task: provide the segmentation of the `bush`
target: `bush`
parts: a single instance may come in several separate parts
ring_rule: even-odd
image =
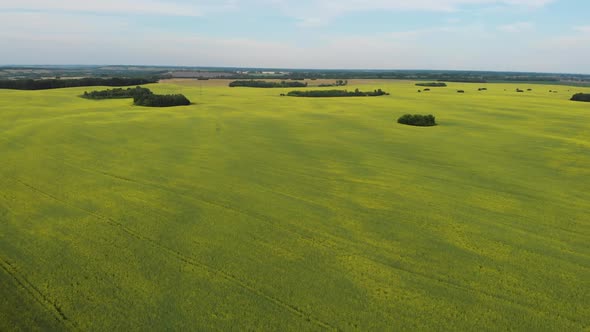
[[[487,88],[479,88],[478,91],[487,91]]]
[[[407,125],[418,126],[435,126],[436,124],[435,117],[432,115],[405,114],[398,119],[398,123]]]
[[[429,83],[416,83],[416,86],[436,87],[446,87],[447,85],[446,83],[440,82],[433,82]]]
[[[457,93],[465,93],[465,91],[463,90],[457,90]]]
[[[574,101],[590,102],[590,94],[586,93],[577,93],[572,96],[571,100]]]

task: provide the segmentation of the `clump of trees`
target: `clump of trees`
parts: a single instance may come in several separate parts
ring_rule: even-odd
[[[153,94],[149,89],[136,86],[138,87],[124,89],[120,88],[110,89],[99,91],[93,91],[89,92],[85,91],[82,97],[88,99],[114,99],[133,98],[136,96],[148,94]]]
[[[430,114],[429,115],[409,114],[405,114],[398,119],[398,123],[407,125],[418,126],[434,126],[436,125],[436,121],[434,116]]]
[[[300,91],[292,91],[287,94],[287,96],[296,97],[354,97],[377,96],[388,95],[390,94],[380,89],[372,91],[365,92],[355,89],[354,91],[342,90],[322,90]]]
[[[134,97],[134,104],[139,106],[156,107],[162,107],[183,106],[190,105],[190,100],[181,94],[160,95],[154,94],[142,94]]]
[[[463,90],[457,90],[457,93],[465,93],[465,91]]]
[[[416,83],[416,86],[435,87],[446,87],[447,85],[446,83],[440,82],[431,82],[429,83]]]
[[[31,79],[15,80],[0,80],[0,89],[33,90],[42,90],[63,88],[91,86],[102,86],[119,87],[136,85],[140,85],[158,82],[154,79],[140,78],[124,78],[120,77],[108,78],[100,78],[90,77],[92,78],[72,79],[45,79],[35,80]]]
[[[238,80],[229,83],[229,87],[243,87],[266,88],[275,88],[298,87],[307,87],[308,84],[304,82],[297,82],[299,81],[291,82],[286,81],[276,82],[263,81],[253,80]]]
[[[487,88],[479,88],[478,91],[487,91]]]
[[[586,93],[576,93],[578,94],[574,94],[571,99],[573,101],[590,102],[590,94]]]
[[[517,87],[516,92],[520,93],[523,93],[524,91],[524,90],[518,88]]]
[[[340,86],[344,86],[348,85],[348,80],[338,80],[333,84],[320,84],[319,87],[329,87]]]
[[[85,92],[81,97],[88,99],[95,99],[99,100],[106,99],[114,99],[133,98],[134,102],[134,105],[152,107],[166,107],[190,105],[191,101],[182,94],[160,95],[154,94],[151,90],[137,86],[138,87],[124,89],[120,88],[97,91]]]

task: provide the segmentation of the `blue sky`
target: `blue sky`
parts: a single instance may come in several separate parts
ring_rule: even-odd
[[[99,1],[45,0],[1,0],[0,9],[0,64],[116,64],[303,68],[506,70],[525,71],[590,73],[590,1],[586,0],[284,0],[171,0],[103,0]]]

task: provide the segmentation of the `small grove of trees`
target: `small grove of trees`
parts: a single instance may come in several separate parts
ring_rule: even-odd
[[[487,88],[479,88],[478,91],[487,91]]]
[[[123,78],[119,77],[111,78],[100,78],[90,77],[92,78],[72,79],[47,79],[35,80],[31,79],[15,80],[0,80],[0,89],[34,90],[40,90],[89,86],[106,86],[117,87],[148,84],[149,83],[156,83],[157,80],[142,78]]]
[[[190,105],[190,100],[181,94],[162,95],[150,94],[144,94],[142,95],[138,95],[134,97],[134,104],[139,106],[156,107],[162,107],[181,106]]]
[[[576,93],[578,94],[574,94],[571,99],[573,101],[590,102],[590,94],[586,93]]]
[[[124,89],[120,88],[97,91],[85,92],[81,97],[88,99],[96,99],[100,100],[105,99],[112,99],[133,98],[135,105],[151,107],[165,107],[190,105],[191,101],[182,94],[162,95],[154,94],[150,89],[145,88],[139,87]]]
[[[463,90],[457,90],[457,93],[465,93],[465,91]]]
[[[138,87],[124,89],[120,88],[110,89],[99,91],[84,92],[82,97],[88,99],[114,99],[133,98],[136,96],[147,94],[153,94],[149,89],[136,86]]]
[[[243,87],[266,88],[274,88],[297,87],[307,87],[308,84],[304,82],[297,82],[299,81],[291,82],[286,81],[276,82],[263,81],[251,80],[238,80],[229,83],[229,87]]]
[[[377,96],[388,95],[390,94],[380,89],[372,91],[365,92],[355,89],[354,91],[342,90],[322,90],[300,91],[292,91],[287,94],[287,96],[296,97],[354,97]]]
[[[434,116],[430,114],[429,115],[409,114],[405,114],[398,119],[398,123],[407,125],[418,126],[434,126],[436,125],[436,121]]]
[[[446,87],[447,85],[446,83],[440,82],[431,82],[429,83],[416,83],[416,86],[435,87]]]
[[[517,87],[516,92],[520,93],[523,93],[524,91],[524,90],[518,88]]]

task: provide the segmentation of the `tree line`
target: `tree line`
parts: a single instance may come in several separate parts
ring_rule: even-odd
[[[415,115],[409,114],[405,114],[398,119],[398,123],[407,125],[420,126],[435,126],[436,124],[435,117],[432,115],[425,115],[413,114]]]
[[[82,97],[88,99],[113,99],[134,98],[135,96],[153,94],[149,89],[138,86],[134,88],[129,88],[125,89],[121,88],[110,89],[98,91],[93,91],[89,92],[85,91]]]
[[[238,80],[229,83],[229,87],[244,87],[267,88],[275,88],[298,87],[306,87],[309,85],[304,82],[290,82],[286,81],[276,82],[263,81],[251,80]]]
[[[586,93],[577,93],[572,96],[571,100],[574,101],[590,102],[590,94]]]
[[[320,87],[329,87],[340,86],[344,86],[348,85],[348,80],[336,80],[336,82],[332,84],[323,84],[317,85]]]
[[[446,87],[447,85],[446,83],[440,82],[431,82],[429,83],[418,83],[414,84],[417,86],[432,87]]]
[[[322,90],[300,91],[292,91],[287,94],[287,96],[298,97],[353,97],[376,96],[388,95],[390,94],[380,89],[372,91],[365,92],[355,89],[354,91],[342,90]]]
[[[151,90],[137,86],[138,87],[125,89],[119,88],[97,91],[85,92],[81,97],[88,99],[96,99],[100,100],[105,99],[112,99],[133,98],[134,102],[134,105],[152,107],[165,107],[190,105],[190,100],[181,94],[160,95],[154,94]]]
[[[142,78],[125,78],[121,77],[107,78],[93,78],[69,79],[45,79],[35,80],[31,79],[15,80],[0,80],[0,89],[33,90],[40,90],[64,88],[74,87],[95,86],[109,86],[113,87],[124,86],[140,85],[152,83],[157,83],[157,80]]]

